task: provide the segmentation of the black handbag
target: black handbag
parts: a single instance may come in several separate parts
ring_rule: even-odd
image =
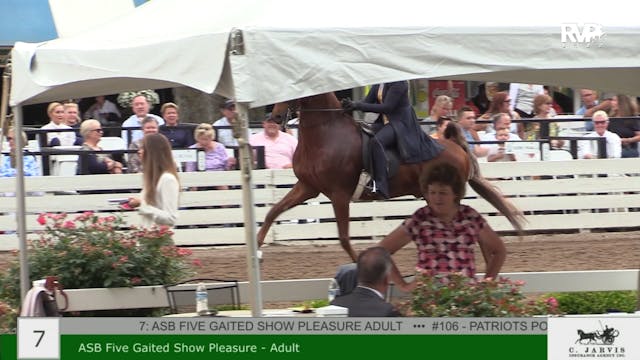
[[[46,291],[40,293],[39,297],[44,309],[45,316],[50,317],[57,317],[61,316],[61,311],[67,310],[68,304],[68,299],[67,295],[64,291],[63,286],[58,282],[58,277],[52,276],[48,276],[45,280],[45,286]],[[56,298],[56,291],[65,299],[65,303],[63,309],[59,308]]]

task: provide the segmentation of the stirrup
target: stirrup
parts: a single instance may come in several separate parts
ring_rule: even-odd
[[[371,188],[370,184],[373,180],[371,176],[365,171],[362,171],[359,178],[358,183],[354,192],[352,196],[352,200],[359,200],[363,193],[365,189],[370,190]],[[375,184],[374,187],[375,189]]]

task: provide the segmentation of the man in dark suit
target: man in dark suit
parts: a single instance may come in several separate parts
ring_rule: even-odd
[[[399,312],[389,303],[384,300],[384,294],[386,293],[389,283],[391,267],[391,257],[388,251],[382,247],[371,247],[362,252],[358,257],[357,266],[357,271],[358,285],[350,294],[338,297],[333,300],[331,304],[348,308],[348,317],[388,317],[401,316]]]

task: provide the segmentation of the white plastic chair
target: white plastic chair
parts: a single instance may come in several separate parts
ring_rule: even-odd
[[[79,156],[70,154],[69,155],[63,154],[53,155],[50,158],[51,163],[50,166],[51,172],[50,170],[51,175],[56,176],[73,176],[77,175],[76,172],[77,169]],[[77,150],[81,149],[81,146],[59,146],[54,148],[60,150]]]
[[[550,150],[548,153],[549,158],[544,160],[555,161],[562,161],[573,160],[573,158],[570,152],[563,150]]]

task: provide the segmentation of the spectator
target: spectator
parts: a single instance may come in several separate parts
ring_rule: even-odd
[[[294,153],[297,146],[297,139],[293,136],[280,130],[280,125],[271,118],[269,113],[262,123],[264,131],[251,135],[249,139],[251,146],[264,146],[265,160],[266,168],[271,169],[281,169],[292,168],[293,158]]]
[[[523,118],[531,118],[534,114],[534,106],[533,101],[536,96],[544,94],[544,89],[542,85],[511,83],[509,90],[509,96],[511,100],[510,108],[519,114]]]
[[[640,141],[640,121],[636,117],[638,113],[637,105],[634,100],[627,96],[622,94],[616,94],[611,100],[611,109],[609,113],[609,117],[623,117],[626,119],[611,119],[609,126],[610,131],[617,134],[621,138],[622,150],[621,154],[622,158],[628,158],[639,157],[638,144]]]
[[[606,99],[601,104],[598,99],[598,94],[595,90],[589,89],[580,89],[580,94],[582,101],[583,105],[576,111],[576,115],[582,115],[586,118],[592,117],[595,112],[601,110],[608,112],[611,108],[611,103],[610,99]],[[594,124],[590,121],[585,121],[585,130],[590,131],[594,131]]]
[[[80,165],[84,164],[83,161],[86,161],[86,167],[87,173],[84,173],[83,166],[78,166],[78,174],[86,175],[87,174],[122,174],[122,164],[119,162],[104,154],[97,154],[92,151],[101,151],[104,150],[98,145],[103,134],[103,130],[99,121],[94,119],[89,119],[82,122],[80,129],[81,134],[84,140],[82,147],[82,150],[86,150],[91,152],[80,157]]]
[[[593,114],[592,122],[595,128],[595,131],[584,136],[587,137],[599,138],[604,137],[606,141],[607,158],[621,158],[621,140],[618,135],[607,130],[609,123],[609,118],[605,111],[600,110]],[[591,159],[598,158],[598,152],[597,150],[599,145],[593,146],[595,141],[590,141],[580,141],[578,149],[578,158],[585,159]]]
[[[552,105],[550,111],[551,117],[554,117],[558,115],[563,113],[563,110],[557,102],[555,101],[553,92],[550,89],[550,87],[545,85],[544,87],[543,85],[543,93],[544,95],[548,95],[552,100]]]
[[[485,278],[496,278],[505,260],[506,250],[503,242],[486,221],[475,209],[459,203],[465,196],[466,182],[452,164],[438,164],[420,175],[420,185],[428,206],[421,208],[383,239],[379,244],[393,254],[413,240],[418,248],[417,270],[433,274],[446,274],[457,272],[470,277],[475,277],[476,270],[474,250],[478,244],[486,264]],[[404,291],[411,291],[415,286],[415,280],[407,284],[394,263],[391,276],[392,281]]]
[[[231,126],[231,121],[235,116],[236,106],[234,100],[229,99],[220,104],[220,111],[223,116],[212,124],[216,129],[218,136],[218,141],[227,147],[237,147],[238,145],[237,140],[234,138],[232,129],[228,128],[219,128],[222,127],[227,127]]]
[[[580,94],[582,102],[582,106],[577,110],[575,112],[576,115],[584,115],[584,117],[591,117],[595,111],[598,111],[598,109],[594,109],[599,103],[597,96],[598,96],[596,91],[591,89],[580,89]]]
[[[117,106],[112,102],[105,98],[105,96],[96,96],[95,99],[96,102],[90,106],[88,110],[84,114],[84,119],[96,119],[100,121],[102,125],[106,126],[119,123],[121,119],[121,114]]]
[[[229,157],[223,144],[215,141],[216,138],[214,129],[211,124],[203,123],[195,127],[194,136],[197,142],[188,148],[203,149],[205,153],[205,171],[215,171],[228,170],[235,166],[235,158]],[[190,162],[186,164],[186,172],[197,171],[197,164],[194,162]]]
[[[550,137],[559,136],[559,128],[557,123],[547,121],[543,124],[540,122],[527,121],[525,124],[525,140],[532,140],[547,139]],[[542,94],[543,95],[537,95],[534,99],[534,114],[536,119],[551,119],[552,117],[550,112],[552,104],[552,100],[550,96]],[[561,148],[564,144],[564,140],[552,140],[550,143],[551,148]]]
[[[154,134],[158,133],[158,129],[159,127],[156,118],[148,116],[142,120],[142,130],[145,137],[149,134]],[[129,173],[137,173],[142,172],[142,162],[140,157],[137,152],[135,153],[130,153],[128,162],[127,171]],[[129,150],[134,150],[138,151],[142,146],[143,138],[133,141],[129,146]]]
[[[2,162],[0,168],[0,177],[16,177],[16,151],[15,130],[9,127],[6,138],[9,144],[9,155],[2,154]],[[39,176],[40,172],[38,164],[34,156],[29,154],[24,150],[23,161],[23,168],[24,176]],[[27,145],[27,135],[22,131],[22,145]]]
[[[425,125],[421,125],[422,130],[427,134],[432,134],[437,125],[437,120],[442,117],[448,117],[452,116],[453,112],[453,101],[450,96],[444,95],[437,96],[431,109],[429,118],[424,120],[430,120],[436,122],[436,126],[424,124]]]
[[[44,130],[67,129],[72,129],[71,127],[65,124],[65,110],[63,104],[56,102],[54,102],[49,104],[47,111],[50,121],[49,123],[40,128]],[[57,132],[48,131],[47,134],[47,146],[73,146],[76,140],[76,136],[73,131]]]
[[[479,119],[486,120],[491,120],[493,116],[499,113],[506,113],[510,118],[510,120],[520,120],[521,118],[519,114],[510,109],[511,100],[508,93],[503,91],[504,92],[498,92],[493,95],[488,111],[483,114]],[[509,129],[511,133],[515,134],[521,137],[523,136],[524,128],[522,123],[514,123],[510,121]],[[483,124],[476,124],[473,128],[477,131],[483,130],[488,134],[495,132],[495,128],[490,123],[489,125]]]
[[[161,114],[165,121],[165,125],[160,126],[159,131],[168,138],[171,144],[173,149],[181,149],[189,147],[195,143],[193,136],[193,129],[189,127],[178,127],[179,123],[179,106],[170,102],[162,105],[161,110]]]
[[[458,111],[458,115],[457,122],[460,126],[463,132],[465,138],[469,143],[468,145],[470,153],[471,151],[475,156],[480,157],[486,156],[488,149],[481,145],[477,144],[473,144],[470,142],[479,142],[480,139],[477,133],[474,129],[475,121],[475,112],[469,107],[464,106]]]
[[[511,116],[507,113],[497,113],[492,115],[491,120],[492,120],[491,127],[491,132],[486,133],[479,138],[484,141],[495,141],[496,137],[495,138],[496,129],[500,129],[505,128],[509,130],[509,135],[508,140],[513,141],[518,141],[522,139],[519,136],[511,131],[515,127],[511,126],[515,124],[512,123]]]
[[[75,132],[76,136],[76,141],[75,139],[74,145],[82,145],[83,141],[79,131],[80,127],[81,120],[79,116],[79,111],[78,104],[74,103],[64,103],[65,120],[65,124],[76,130]]]
[[[330,304],[347,308],[349,317],[397,317],[401,315],[390,303],[386,302],[384,298],[388,288],[390,275],[392,267],[392,261],[389,252],[383,247],[378,246],[369,248],[360,253],[357,264],[357,273],[358,285],[352,292],[346,295],[335,298]]]
[[[142,218],[143,226],[160,225],[174,226],[178,216],[180,184],[169,141],[161,134],[149,134],[144,137],[139,153],[142,160],[143,174],[143,186],[139,197],[129,198],[128,206],[132,208],[138,208],[138,212]]]
[[[142,138],[143,134],[142,130],[125,130],[125,128],[139,128],[143,119],[149,116],[156,118],[159,125],[163,125],[165,123],[162,117],[149,113],[150,107],[149,100],[143,95],[138,95],[133,98],[132,103],[132,110],[135,113],[122,123],[122,131],[121,136],[125,141],[126,144],[128,144]],[[129,131],[131,132],[131,139],[129,139],[128,134]]]
[[[511,151],[507,150],[508,148],[506,145],[505,141],[509,140],[510,135],[512,135],[506,127],[498,128],[497,127],[497,131],[493,134],[495,141],[503,141],[497,144],[488,145],[487,162],[493,162],[516,161],[515,155]]]
[[[432,133],[430,136],[435,139],[445,139],[444,132],[451,120],[452,119],[446,116],[440,116],[436,122],[436,132]]]

